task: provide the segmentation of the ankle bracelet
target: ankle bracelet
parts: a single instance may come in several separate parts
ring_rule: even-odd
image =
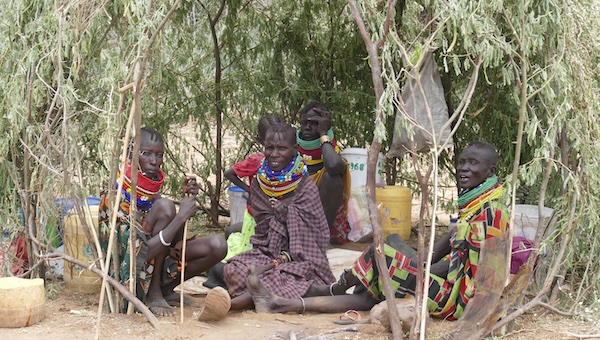
[[[305,300],[301,297],[300,296],[300,300],[302,304],[302,309],[301,313],[304,313],[306,309]]]

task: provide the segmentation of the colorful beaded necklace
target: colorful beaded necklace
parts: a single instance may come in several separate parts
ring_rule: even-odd
[[[461,219],[468,220],[478,213],[485,202],[496,199],[502,196],[504,191],[502,186],[499,186],[497,176],[495,175],[489,177],[477,187],[468,190],[460,191],[458,199],[459,211]]]
[[[161,169],[158,173],[158,180],[154,180],[147,177],[138,171],[137,185],[136,206],[141,209],[148,209],[154,202],[164,181],[164,174]],[[123,174],[123,187],[122,191],[126,202],[130,203],[131,201],[132,182],[131,177],[131,163],[128,162],[125,167],[125,173],[122,172],[122,166],[120,166],[117,175],[117,179]]]
[[[301,138],[301,131],[298,131],[297,136],[298,150],[304,160],[309,167],[323,163],[322,149],[321,148],[320,139],[317,139],[308,141]],[[340,153],[340,149],[336,142],[332,128],[331,128],[326,132],[331,141],[331,143],[338,154]]]
[[[268,161],[265,159],[262,160],[261,165],[258,171],[257,176],[258,181],[263,192],[269,197],[279,199],[285,195],[295,190],[303,177],[307,172],[307,168],[303,159],[297,154],[292,157],[292,158],[286,167],[280,171],[273,171],[270,166]]]

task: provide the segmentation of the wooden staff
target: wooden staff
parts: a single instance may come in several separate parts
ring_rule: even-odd
[[[180,294],[180,322],[183,323],[184,319],[184,292],[185,272],[186,254],[187,236],[187,232],[188,220],[185,221],[183,236],[182,253],[181,261],[182,263],[181,273]],[[187,162],[188,174],[186,177],[186,181],[183,185],[187,184],[187,179],[190,174],[192,174],[192,169],[191,152],[188,152]],[[193,119],[190,114],[188,125],[191,133],[193,125]]]
[[[110,263],[110,252],[107,251],[104,268],[102,272],[102,287],[100,293],[100,297],[97,316],[96,333],[95,339],[99,339],[100,326],[104,300],[105,292],[107,288],[107,281],[111,279],[108,274]],[[117,182],[118,183],[117,187],[116,196],[112,211],[108,247],[109,250],[113,248],[114,244],[117,213],[123,185],[123,176],[120,176]],[[128,146],[127,141],[129,140],[134,117],[133,106],[126,126],[126,129],[121,157],[121,164],[125,164],[127,157],[127,150]],[[148,309],[142,304],[141,309],[138,303],[138,308],[142,311],[150,323],[156,328],[159,324],[155,316],[151,313],[147,313]],[[131,295],[132,299],[128,299],[133,302],[137,300],[136,295]],[[117,289],[122,293],[121,289]]]

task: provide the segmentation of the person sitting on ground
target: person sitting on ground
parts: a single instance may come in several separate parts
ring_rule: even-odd
[[[474,142],[465,148],[460,156],[457,167],[459,191],[459,218],[448,234],[435,244],[430,279],[428,306],[430,315],[451,320],[459,318],[476,290],[474,278],[477,272],[479,255],[482,241],[502,234],[507,231],[509,215],[506,206],[500,202],[503,192],[503,187],[499,185],[496,174],[497,154],[493,146],[482,142]],[[358,310],[369,310],[376,304],[385,299],[383,285],[379,280],[379,273],[375,264],[374,247],[370,246],[356,261],[352,270],[344,272],[338,282],[329,286],[329,295],[340,294],[335,296],[326,296],[299,298],[282,297],[264,287],[262,280],[258,279],[256,268],[250,268],[246,285],[252,296],[257,312],[302,312],[306,311],[329,312],[343,312],[351,309]],[[393,269],[387,271],[396,297],[401,298],[408,294],[414,296],[417,279],[416,275],[421,272],[422,266],[417,265],[414,249],[396,239],[396,246],[400,251],[386,244],[384,251],[388,268]],[[345,290],[356,285],[353,294],[345,295]]]
[[[309,173],[317,185],[329,227],[330,227],[331,243],[343,244],[347,242],[350,229],[347,217],[347,206],[350,195],[351,183],[350,173],[347,164],[340,155],[340,149],[335,138],[331,124],[331,113],[325,105],[317,102],[311,102],[302,109],[300,115],[300,123],[301,127],[297,134],[297,140],[299,147],[299,152],[307,164]]]
[[[232,258],[224,267],[224,275],[228,292],[219,287],[213,289],[207,294],[205,307],[200,315],[199,320],[216,320],[225,316],[230,308],[236,310],[253,308],[253,300],[246,288],[246,280],[249,266],[259,267],[255,273],[266,289],[278,295],[291,299],[323,294],[314,288],[320,286],[326,287],[335,280],[330,268],[326,254],[330,235],[327,223],[317,187],[307,174],[306,165],[298,153],[295,137],[295,130],[290,124],[278,124],[269,128],[266,136],[264,148],[265,158],[251,187],[252,208],[256,222],[256,232],[251,239],[253,248]],[[222,299],[226,300],[233,297],[230,303],[220,303]]]
[[[173,306],[178,305],[181,297],[172,290],[180,283],[181,250],[183,241],[183,229],[187,220],[194,216],[199,208],[196,203],[196,198],[199,188],[194,177],[187,177],[184,182],[184,198],[180,201],[178,213],[174,203],[169,199],[160,197],[160,189],[164,181],[165,176],[161,169],[164,151],[164,143],[161,134],[152,128],[142,128],[140,139],[139,164],[137,172],[137,195],[131,195],[132,173],[131,156],[132,142],[128,162],[119,167],[118,177],[123,177],[123,189],[117,214],[116,237],[118,251],[117,258],[111,259],[118,264],[120,282],[128,287],[130,279],[130,265],[130,203],[132,198],[136,199],[135,240],[135,263],[136,295],[156,316],[173,316]],[[217,235],[198,238],[192,238],[187,241],[185,272],[186,279],[199,275],[223,259],[227,250],[226,242],[222,236]],[[99,211],[99,232],[101,245],[105,254],[108,247],[112,206],[109,201],[106,191],[101,196]]]
[[[254,235],[254,228],[256,224],[252,215],[250,199],[247,200],[247,208],[244,214],[244,218],[242,223],[238,223],[227,227],[225,236],[228,244],[228,253],[226,260],[240,253],[251,249],[251,245],[249,242],[250,236]],[[245,192],[250,193],[250,186],[265,156],[262,152],[258,152],[252,154],[242,161],[235,164],[225,172],[224,176],[237,186],[244,190]],[[257,129],[258,134],[257,139],[261,146],[264,144],[265,137],[268,127],[279,123],[283,123],[283,119],[275,115],[266,115],[259,118]],[[248,178],[248,185],[243,181],[242,178]]]
[[[227,241],[228,251],[224,261],[226,261],[243,252],[252,249],[250,238],[254,234],[256,223],[253,216],[251,206],[251,200],[248,196],[246,211],[244,213],[243,221],[226,227],[225,233],[225,237]],[[235,164],[225,172],[224,176],[234,184],[250,194],[250,186],[265,156],[262,152],[252,154],[242,161]],[[281,117],[274,115],[267,115],[260,117],[257,128],[258,132],[257,139],[261,146],[264,144],[265,136],[269,126],[284,122]],[[213,288],[219,286],[226,287],[223,277],[223,271],[224,263],[222,262],[217,264],[209,270],[208,277],[203,286],[209,288]],[[241,179],[246,177],[250,180],[248,185]]]

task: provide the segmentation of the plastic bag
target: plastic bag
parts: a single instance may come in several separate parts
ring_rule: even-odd
[[[354,242],[364,242],[372,238],[372,233],[373,231],[369,216],[368,205],[366,193],[366,186],[363,185],[352,188],[351,195],[348,202],[348,221],[351,229],[347,239]]]
[[[398,157],[413,150],[417,152],[422,151],[427,151],[433,146],[433,142],[430,132],[434,132],[438,143],[442,143],[449,137],[451,128],[450,126],[447,127],[440,138],[439,134],[443,125],[448,121],[448,108],[444,96],[444,92],[441,80],[433,54],[432,50],[425,50],[420,69],[420,80],[425,96],[424,100],[418,85],[414,77],[414,70],[410,72],[413,76],[408,79],[401,89],[402,96],[408,115],[413,118],[420,127],[413,126],[414,134],[410,140],[406,129],[401,127],[412,123],[408,122],[402,123],[406,119],[400,111],[396,114],[393,140],[388,153],[386,157]],[[426,102],[429,107],[432,117],[432,124],[430,123],[426,108]],[[446,146],[451,146],[453,143],[451,139]],[[429,132],[423,131],[424,128]]]

